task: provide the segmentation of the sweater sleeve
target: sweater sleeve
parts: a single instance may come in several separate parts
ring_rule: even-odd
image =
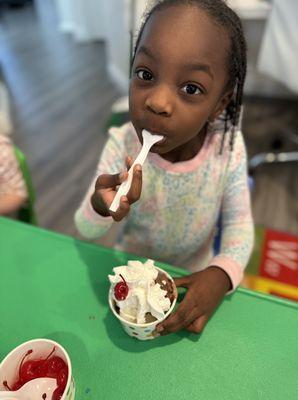
[[[209,265],[217,266],[224,270],[230,277],[232,284],[232,290],[235,290],[242,280],[244,270],[247,264],[252,250],[254,238],[254,229],[251,210],[250,199],[250,195],[247,171],[247,159],[245,146],[242,134],[239,130],[236,135],[234,149],[228,164],[226,179],[223,196],[221,218],[222,216],[222,225],[220,253],[212,259]]]
[[[95,174],[80,206],[74,215],[75,224],[80,234],[89,239],[95,239],[100,237],[106,233],[112,225],[113,221],[112,217],[104,217],[98,214],[93,208],[91,204],[91,197],[94,191],[95,183],[99,175],[107,173],[108,174],[113,174],[121,172],[125,167],[125,159],[126,155],[124,138],[126,133],[126,128],[124,126],[120,128],[111,128],[109,131],[109,136],[97,166]]]
[[[17,160],[11,140],[7,137],[0,135],[0,195],[5,195],[10,194],[17,195],[25,199],[28,198],[28,193],[25,181],[24,181],[22,172],[20,168],[18,160]]]

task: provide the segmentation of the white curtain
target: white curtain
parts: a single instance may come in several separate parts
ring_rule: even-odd
[[[269,17],[266,27],[259,55],[258,63],[258,67],[260,71],[267,74],[286,85],[293,93],[298,93],[298,28],[297,20],[298,16],[298,0],[274,0],[272,11]]]
[[[108,24],[112,24],[113,20],[110,19],[109,12],[109,1],[95,0],[56,0],[57,9],[59,18],[59,27],[61,31],[73,34],[74,38],[78,41],[86,41],[106,39],[108,35]]]
[[[133,29],[135,36],[139,27],[142,14],[148,3],[152,3],[152,0],[55,0],[56,2],[60,28],[61,31],[71,33],[76,41],[88,41],[102,39],[106,41],[107,46],[108,66],[108,70],[113,80],[126,92],[128,88],[129,74],[130,38],[129,32]]]

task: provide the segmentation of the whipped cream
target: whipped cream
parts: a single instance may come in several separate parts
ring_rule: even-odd
[[[171,304],[170,299],[166,296],[168,291],[161,289],[160,285],[155,282],[158,275],[158,271],[154,265],[154,261],[149,259],[144,263],[137,261],[128,261],[127,265],[115,267],[113,271],[116,275],[109,275],[109,279],[112,285],[113,298],[119,310],[120,316],[129,322],[133,322],[141,324],[146,323],[145,313],[151,313],[157,320],[161,320],[164,318],[164,314],[170,309]],[[126,282],[129,289],[127,297],[123,300],[117,300],[114,295],[114,288],[117,283],[122,281],[120,274],[122,275]]]

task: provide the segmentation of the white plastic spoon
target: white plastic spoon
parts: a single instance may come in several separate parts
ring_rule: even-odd
[[[17,391],[0,391],[0,400],[13,400],[11,399],[18,400],[43,400],[43,393],[47,395],[44,398],[47,400],[52,400],[52,395],[57,386],[57,381],[53,378],[37,378],[29,381],[25,384]]]
[[[121,196],[125,196],[128,192],[131,186],[133,175],[133,169],[136,164],[143,165],[144,161],[145,161],[151,147],[156,143],[162,140],[165,137],[161,135],[154,135],[146,130],[142,130],[143,141],[143,145],[141,150],[129,170],[127,179],[120,185],[112,203],[111,204],[109,210],[113,212],[116,212],[119,206]]]

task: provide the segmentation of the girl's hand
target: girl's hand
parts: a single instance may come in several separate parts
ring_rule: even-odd
[[[231,288],[231,281],[227,274],[221,269],[215,266],[211,266],[204,270],[182,278],[178,278],[174,279],[177,287],[184,287],[188,289],[186,294],[183,300],[175,312],[164,321],[157,326],[156,332],[162,335],[178,331],[184,328],[193,333],[200,333],[215,310],[222,300],[224,296]]]
[[[112,175],[108,174],[99,175],[95,184],[95,190],[91,198],[91,202],[94,210],[102,216],[112,216],[115,221],[120,221],[129,213],[131,204],[135,202],[140,198],[142,187],[142,170],[141,165],[136,165],[134,168],[133,177],[130,189],[126,196],[121,196],[119,207],[115,213],[108,210],[116,194],[118,186],[127,179],[128,175],[127,171]],[[132,164],[132,158],[127,156],[126,161],[127,170]]]

